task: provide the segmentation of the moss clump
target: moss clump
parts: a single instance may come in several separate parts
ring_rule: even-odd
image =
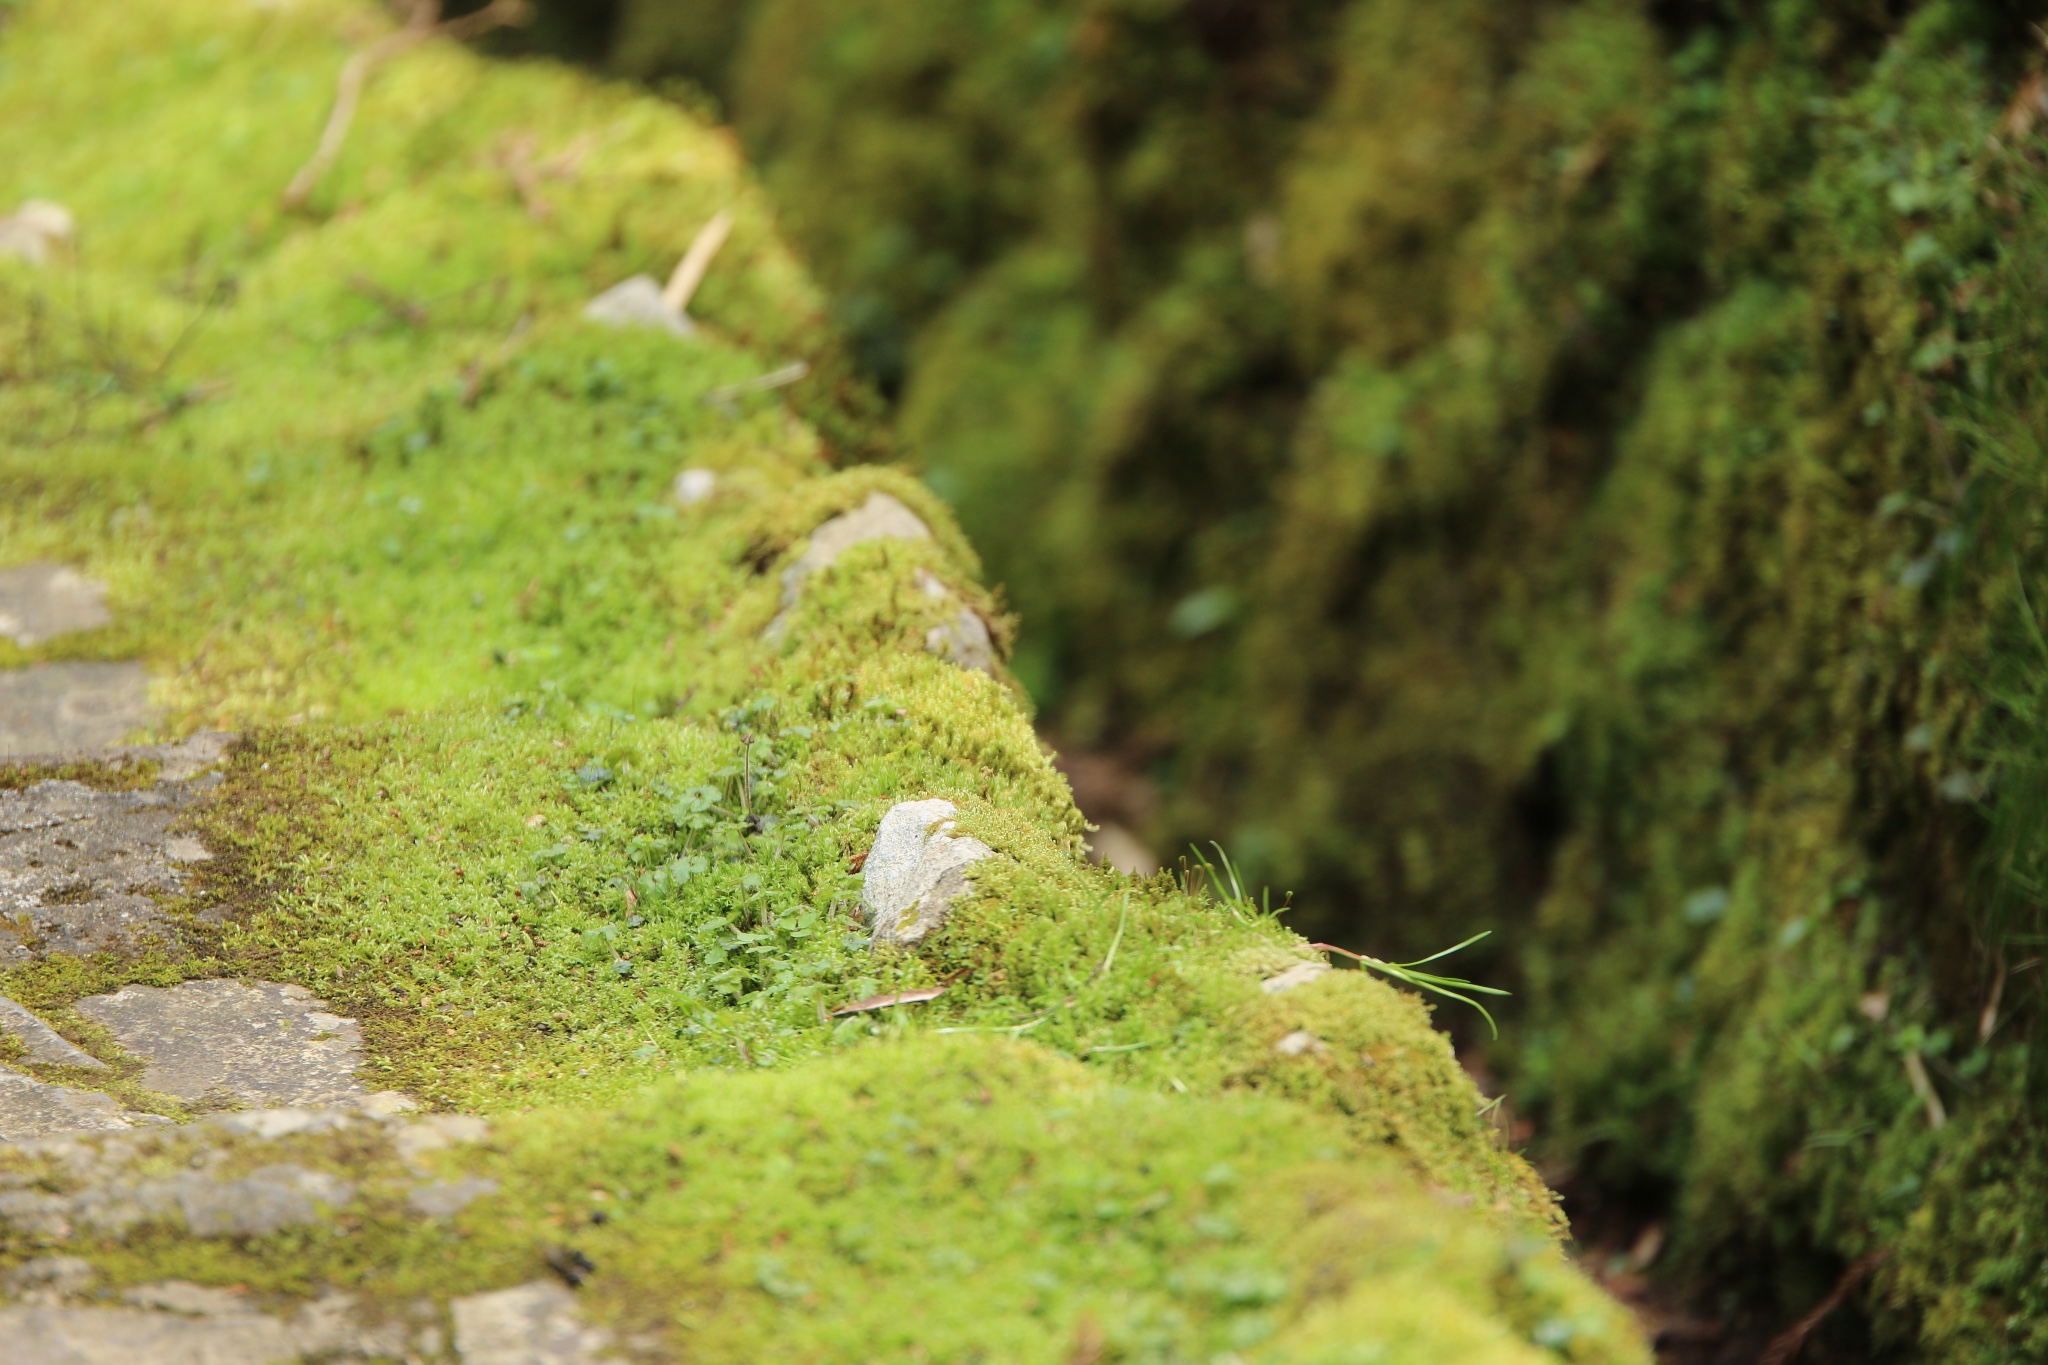
[[[833,448],[801,412],[858,424],[857,394],[706,404],[706,392],[805,354],[828,376],[834,357],[813,299],[722,138],[656,104],[546,66],[495,67],[430,44],[378,76],[341,163],[306,217],[275,208],[345,52],[383,22],[350,3],[226,12],[196,1],[149,7],[31,5],[10,19],[0,51],[0,120],[37,131],[0,149],[0,195],[63,198],[85,225],[76,258],[42,271],[0,263],[0,532],[11,556],[62,558],[107,581],[124,642],[149,664],[164,733],[217,725],[245,735],[193,825],[215,853],[186,904],[192,952],[10,968],[0,989],[65,1023],[70,1001],[118,982],[242,973],[301,984],[363,1022],[373,1084],[501,1118],[497,1148],[474,1162],[506,1191],[450,1229],[400,1212],[399,1170],[368,1128],[240,1146],[215,1127],[117,1139],[148,1170],[241,1170],[288,1157],[360,1181],[359,1201],[334,1225],[239,1244],[152,1226],[79,1248],[121,1284],[175,1275],[288,1296],[342,1284],[385,1307],[523,1280],[570,1232],[603,1266],[588,1311],[702,1358],[867,1357],[879,1342],[1025,1359],[1092,1333],[1132,1358],[1239,1347],[1310,1361],[1372,1336],[1391,1360],[1643,1359],[1616,1310],[1557,1259],[1552,1197],[1497,1137],[1421,1003],[1353,972],[1270,996],[1260,979],[1311,954],[1297,936],[1163,879],[1130,882],[1080,860],[1081,821],[1008,683],[930,654],[924,634],[963,602],[994,616],[971,551],[940,503],[898,471],[830,471]],[[918,954],[870,954],[849,869],[890,804],[941,795],[997,854],[945,930]],[[700,217],[730,202],[741,223],[705,290],[697,340],[583,324],[581,301],[625,273],[666,265]],[[932,538],[856,545],[784,607],[782,575],[819,522],[884,490],[918,511]],[[527,208],[494,150],[524,128],[586,152],[542,219]],[[828,1010],[881,989],[939,985],[943,996],[889,1019]],[[61,1155],[13,1153],[6,1179],[65,1187]],[[678,466],[717,470],[715,495],[684,507],[668,491]],[[630,1196],[634,1215],[591,1226],[590,1190]],[[124,1103],[183,1113],[120,1075]],[[917,585],[922,571],[955,593],[943,607]]]

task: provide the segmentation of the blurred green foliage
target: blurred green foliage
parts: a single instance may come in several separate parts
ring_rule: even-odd
[[[1765,1314],[1797,1315],[1866,1251],[1892,1252],[1835,1348],[1959,1362],[2048,1351],[2048,1258],[2023,1212],[2041,1203],[2042,837],[2048,790],[2039,317],[2045,269],[2040,42],[2007,2],[1214,0],[771,0],[706,7],[630,0],[615,58],[626,71],[692,75],[721,93],[868,369],[899,396],[903,440],[959,515],[1024,619],[1015,663],[1059,736],[1146,762],[1165,790],[1157,841],[1221,834],[1258,879],[1298,888],[1304,927],[1392,954],[1491,927],[1524,991],[1495,1061],[1540,1120],[1538,1148],[1583,1190],[1677,1212],[1676,1264],[1738,1289]]]

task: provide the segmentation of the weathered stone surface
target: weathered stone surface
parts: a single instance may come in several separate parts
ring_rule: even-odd
[[[9,1068],[0,1067],[0,1140],[15,1142],[73,1132],[121,1130],[132,1126],[117,1103],[104,1094],[39,1081]]]
[[[609,1341],[609,1333],[582,1325],[576,1318],[574,1297],[559,1283],[537,1281],[509,1289],[455,1299],[452,1303],[456,1347],[464,1365],[592,1365]]]
[[[970,888],[965,869],[974,862],[992,855],[992,850],[972,837],[951,835],[956,808],[943,798],[897,804],[884,816],[863,867],[863,904],[873,925],[873,946],[909,946],[921,941],[942,924],[953,902]]]
[[[928,571],[920,568],[917,572],[917,583],[928,598],[954,607],[951,618],[941,625],[933,627],[926,633],[926,649],[958,666],[996,674],[997,658],[994,643],[985,621],[972,609],[960,603],[954,593]]]
[[[652,277],[644,274],[631,277],[600,294],[585,306],[582,314],[586,320],[617,327],[636,326],[665,330],[678,337],[694,336],[697,328],[687,314],[670,306],[665,299],[662,285]]]
[[[10,1033],[23,1044],[32,1060],[52,1065],[78,1066],[105,1070],[105,1064],[68,1041],[18,1003],[5,997],[0,997],[0,1028]]]
[[[147,676],[140,663],[49,663],[0,672],[0,757],[97,749],[116,744],[147,721]]]
[[[79,1001],[78,1011],[106,1026],[126,1050],[150,1062],[142,1081],[151,1088],[189,1100],[225,1101],[269,1108],[358,1104],[368,1096],[353,1074],[361,1059],[360,1031],[355,1021],[332,1014],[303,987],[273,983],[206,979],[164,988],[137,985]]]
[[[96,628],[111,623],[112,617],[104,605],[105,585],[61,564],[33,563],[0,569],[0,634],[27,648],[63,634]]]
[[[186,867],[212,856],[195,837],[169,832],[181,812],[220,779],[204,770],[222,756],[232,736],[206,733],[182,744],[119,750],[111,758],[116,762],[156,761],[162,766],[157,783],[144,790],[105,792],[71,781],[47,781],[19,790],[0,790],[0,962],[28,960],[55,952],[85,953],[133,948],[145,939],[169,935],[160,900],[184,889]]]
[[[873,492],[860,507],[825,521],[812,532],[805,552],[782,573],[782,603],[785,609],[794,604],[801,592],[804,579],[833,565],[848,548],[876,539],[930,540],[930,531],[923,521],[899,500],[885,493]]]
[[[283,1365],[313,1359],[332,1362],[430,1358],[438,1352],[438,1332],[429,1343],[393,1321],[369,1327],[358,1318],[353,1300],[337,1293],[304,1305],[287,1318],[259,1312],[238,1294],[172,1281],[131,1291],[123,1297],[142,1306],[120,1308],[29,1305],[0,1309],[0,1342],[7,1343],[7,1365]]]

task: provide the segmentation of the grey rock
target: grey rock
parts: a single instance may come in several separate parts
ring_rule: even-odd
[[[585,1326],[576,1319],[574,1297],[560,1284],[538,1281],[509,1289],[459,1298],[450,1303],[455,1326],[455,1343],[463,1365],[593,1365],[609,1341],[609,1333]]]
[[[858,508],[825,521],[812,532],[805,552],[782,572],[782,604],[785,609],[797,602],[805,579],[832,566],[845,551],[853,546],[879,539],[930,540],[930,529],[901,501],[886,493],[874,492]]]
[[[665,299],[662,285],[651,276],[640,274],[621,282],[590,301],[583,310],[583,317],[587,320],[615,327],[653,327],[679,337],[694,337],[697,328],[687,314],[670,306]]]
[[[101,792],[77,782],[50,780],[19,790],[0,790],[0,960],[22,961],[60,951],[81,954],[124,949],[169,933],[159,898],[175,894],[185,884],[180,865],[168,857],[169,828],[195,794],[186,784],[161,784],[141,791]]]
[[[926,596],[939,603],[952,607],[952,614],[944,624],[930,628],[926,634],[926,649],[958,666],[996,675],[997,659],[994,643],[985,621],[969,607],[959,603],[955,594],[926,569],[917,570],[917,582]]]
[[[957,809],[943,798],[897,804],[885,814],[863,867],[863,903],[873,926],[873,947],[908,947],[919,943],[942,924],[954,901],[969,890],[966,868],[992,855],[992,849],[974,838],[950,834]]]
[[[140,663],[43,663],[26,668],[0,672],[0,757],[104,748],[118,743],[147,721],[147,675]]]
[[[0,1028],[12,1033],[26,1048],[32,1060],[52,1065],[77,1066],[105,1070],[105,1064],[68,1041],[18,1003],[5,997],[0,997]]]
[[[132,1126],[129,1119],[113,1099],[98,1092],[81,1090],[40,1081],[8,1068],[0,1067],[0,1139],[10,1143],[68,1133],[119,1130]]]
[[[435,1182],[415,1187],[407,1195],[408,1206],[415,1212],[427,1217],[446,1217],[458,1212],[478,1199],[497,1192],[500,1184],[494,1179],[473,1177],[455,1181]]]
[[[109,624],[113,618],[104,605],[105,584],[83,576],[67,566],[51,563],[30,563],[0,570],[0,633],[26,648],[63,634],[92,629]]]
[[[164,988],[136,985],[78,1002],[78,1012],[105,1025],[125,1049],[149,1062],[142,1081],[150,1088],[188,1100],[222,1099],[265,1108],[354,1105],[368,1097],[353,1073],[361,1061],[360,1031],[356,1021],[332,1014],[302,986],[206,979]]]
[[[1332,970],[1329,963],[1304,960],[1296,963],[1276,974],[1261,980],[1261,990],[1269,994],[1282,993],[1313,982]]]

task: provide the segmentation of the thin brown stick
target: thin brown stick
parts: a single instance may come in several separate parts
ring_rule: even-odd
[[[1816,1307],[1771,1341],[1758,1359],[1758,1365],[1790,1365],[1814,1330],[1876,1269],[1890,1258],[1889,1249],[1881,1249],[1867,1254],[1851,1264],[1844,1272],[1832,1290]]]
[[[441,0],[411,0],[403,26],[350,56],[340,71],[334,104],[313,155],[294,176],[283,194],[286,208],[301,209],[340,154],[349,133],[365,84],[378,67],[436,35],[461,42],[503,26],[522,24],[531,16],[527,0],[494,0],[483,9],[447,22],[440,22]]]

